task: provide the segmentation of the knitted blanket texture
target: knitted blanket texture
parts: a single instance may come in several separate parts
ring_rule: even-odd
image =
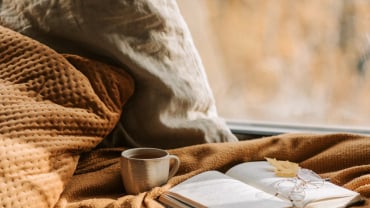
[[[53,207],[57,202],[67,183],[74,173],[80,154],[93,148],[111,131],[118,121],[124,104],[133,93],[134,85],[130,76],[121,70],[105,64],[74,55],[62,55],[42,44],[6,28],[0,26],[0,207],[7,207],[11,208],[20,207]]]
[[[99,149],[83,154],[75,173],[60,199],[59,203],[60,207],[76,208],[81,207],[97,208],[102,207],[125,207],[138,208],[142,207],[155,208],[164,208],[157,199],[164,191],[190,177],[203,171],[212,170],[217,170],[224,172],[233,166],[242,162],[263,160],[268,157],[297,162],[302,167],[308,168],[318,173],[325,178],[330,178],[331,182],[358,192],[368,200],[370,196],[370,137],[350,134],[339,133],[337,134],[287,134],[245,141],[224,143],[211,143],[191,146],[169,150],[170,153],[179,156],[181,163],[180,169],[176,176],[171,179],[161,187],[156,187],[149,191],[136,195],[127,195],[122,184],[120,174],[120,154],[123,148],[107,149]],[[370,207],[368,201],[358,207]]]

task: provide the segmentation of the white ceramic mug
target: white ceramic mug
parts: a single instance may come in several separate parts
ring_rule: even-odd
[[[170,155],[167,151],[161,149],[153,148],[134,148],[126,150],[121,153],[121,175],[122,179],[125,189],[128,194],[137,194],[146,191],[150,190],[151,188],[165,184],[168,180],[170,178],[174,176],[178,170],[180,163],[180,161],[178,157],[174,155]],[[171,159],[173,162],[171,165]]]

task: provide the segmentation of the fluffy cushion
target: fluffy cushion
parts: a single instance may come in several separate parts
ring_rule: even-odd
[[[176,1],[170,0],[135,0],[112,0],[108,1],[94,0],[25,0],[21,1],[3,0],[1,11],[1,22],[12,28],[47,44],[57,50],[89,55],[93,54],[103,56],[116,62],[121,66],[127,66],[129,71],[135,79],[136,83],[135,95],[125,109],[120,124],[107,142],[114,145],[123,144],[123,138],[126,145],[135,146],[154,146],[168,148],[208,142],[236,141],[235,138],[217,113],[212,93],[208,84],[201,60],[194,45],[190,34],[177,6]]]
[[[76,56],[68,56],[68,58],[76,67],[70,64],[66,58],[47,47],[27,37],[0,26],[0,188],[0,207],[33,207],[38,208],[54,206],[67,183],[74,173],[80,153],[92,149],[112,130],[119,120],[123,105],[133,93],[134,85],[129,75],[118,69],[101,63]]]

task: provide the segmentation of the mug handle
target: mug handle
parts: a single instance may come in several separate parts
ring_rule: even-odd
[[[172,168],[170,169],[168,179],[172,178],[177,172],[179,168],[180,164],[180,160],[177,156],[173,155],[169,155],[169,159],[174,161]]]

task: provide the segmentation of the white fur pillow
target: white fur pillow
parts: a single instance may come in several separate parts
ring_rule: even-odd
[[[213,97],[200,58],[194,45],[189,31],[174,0],[105,0],[3,0],[1,6],[1,24],[11,28],[42,42],[61,52],[66,52],[89,56],[99,56],[112,61],[127,69],[136,80],[136,90],[134,96],[125,108],[120,123],[112,134],[105,142],[112,145],[151,146],[170,148],[208,142],[237,141],[224,122],[217,114]]]

